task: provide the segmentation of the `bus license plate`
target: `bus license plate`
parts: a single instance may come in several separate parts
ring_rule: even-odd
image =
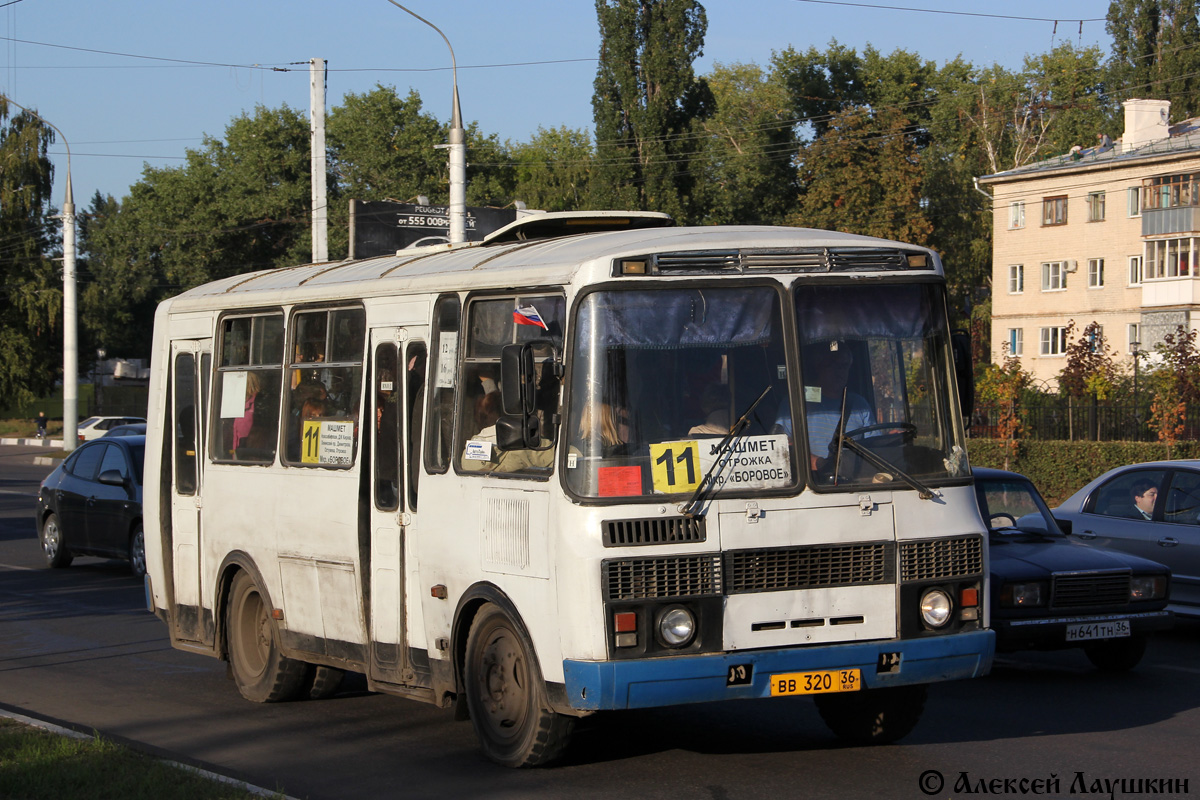
[[[824,693],[856,691],[861,688],[861,677],[860,670],[856,668],[837,670],[779,674],[770,676],[771,696],[785,696]]]
[[[1131,637],[1131,628],[1128,620],[1109,620],[1098,622],[1070,624],[1066,629],[1066,641],[1070,642],[1127,637]]]

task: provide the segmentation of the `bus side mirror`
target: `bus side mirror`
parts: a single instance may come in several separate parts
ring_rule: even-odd
[[[951,345],[961,410],[964,418],[964,423],[969,426],[974,407],[975,393],[970,334],[967,330],[954,330],[951,335]]]
[[[532,347],[528,343],[504,345],[501,352],[501,380],[502,410],[505,415],[527,416],[534,413],[536,397],[535,374]]]
[[[536,448],[540,443],[538,420],[537,415],[505,415],[498,419],[496,425],[496,441],[498,449],[502,451]]]

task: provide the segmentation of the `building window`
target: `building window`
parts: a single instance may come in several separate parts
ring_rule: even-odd
[[[1023,265],[1018,264],[1009,266],[1009,294],[1019,294],[1024,292],[1024,276]]]
[[[1040,354],[1044,356],[1055,356],[1064,354],[1066,349],[1066,327],[1044,327],[1040,329]]]
[[[1066,287],[1066,262],[1062,261],[1046,262],[1041,265],[1042,271],[1042,291],[1053,291],[1064,290]]]
[[[1059,196],[1055,197],[1045,198],[1043,202],[1043,226],[1049,226],[1063,225],[1067,224],[1067,196]]]
[[[1200,241],[1192,237],[1149,241],[1145,244],[1144,278],[1174,278],[1200,274]]]
[[[1008,330],[1008,344],[1009,354],[1015,356],[1019,356],[1023,355],[1023,329],[1017,328]]]
[[[1104,259],[1100,258],[1088,259],[1088,288],[1102,288],[1104,285]]]
[[[1009,229],[1017,229],[1025,227],[1025,201],[1016,201],[1009,204]]]
[[[1128,264],[1129,286],[1137,286],[1141,284],[1143,279],[1143,257],[1139,255],[1128,257]]]
[[[1103,221],[1105,218],[1105,203],[1106,193],[1102,191],[1089,193],[1087,197],[1088,219],[1089,222]],[[1065,210],[1064,212],[1064,223],[1065,221]]]
[[[1200,173],[1187,173],[1146,178],[1142,183],[1142,198],[1143,208],[1150,210],[1180,207],[1200,206]]]
[[[1140,323],[1130,323],[1127,327],[1127,352],[1131,354],[1135,353],[1139,349],[1140,343]]]
[[[1137,217],[1141,216],[1142,202],[1141,187],[1130,187],[1127,191],[1127,212],[1129,217]]]

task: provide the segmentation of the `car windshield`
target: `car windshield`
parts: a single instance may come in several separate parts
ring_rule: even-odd
[[[832,285],[799,282],[794,292],[802,374],[799,391],[808,462],[816,487],[861,488],[880,484],[900,486],[963,477],[969,473],[962,424],[952,376],[952,362],[941,287],[935,284],[904,284]]]
[[[976,491],[982,514],[992,532],[1003,534],[1030,532],[1054,535],[1062,535],[1044,501],[1030,482],[1016,479],[976,479]]]
[[[692,494],[715,462],[723,461],[713,473],[714,487],[721,493],[787,489],[798,482],[788,434],[776,428],[781,419],[791,426],[781,295],[775,286],[743,286],[660,288],[649,291],[596,291],[585,296],[577,306],[571,357],[571,383],[565,435],[566,484],[578,496],[604,498]],[[732,425],[754,405],[748,424],[735,440],[722,443]]]

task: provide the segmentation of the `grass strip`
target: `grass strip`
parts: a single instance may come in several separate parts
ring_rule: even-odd
[[[77,738],[58,735],[10,719],[0,718],[0,797],[16,800],[153,800],[261,800],[262,796],[242,786],[224,783],[118,745],[101,737]],[[281,793],[269,797],[283,798]]]

